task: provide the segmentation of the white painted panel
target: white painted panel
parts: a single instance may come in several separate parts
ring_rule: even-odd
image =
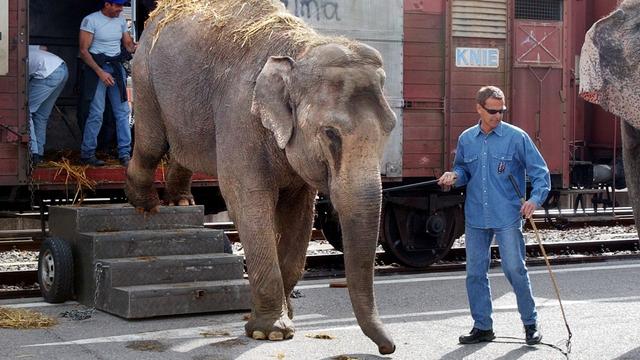
[[[465,0],[453,0],[451,5],[452,17],[452,35],[459,37],[491,38],[506,39],[507,11],[507,0],[485,0],[481,1]]]
[[[8,75],[8,64],[9,52],[8,41],[9,33],[8,35],[9,26],[8,22],[9,18],[8,13],[8,0],[0,0],[0,76]]]
[[[402,118],[403,92],[403,0],[289,0],[281,0],[291,13],[303,19],[320,33],[334,35],[341,35],[361,41],[377,49],[382,54],[386,76],[384,92],[397,118],[397,123],[391,135],[384,153],[381,169],[384,175],[391,177],[400,177],[402,173],[402,134],[403,123]]]

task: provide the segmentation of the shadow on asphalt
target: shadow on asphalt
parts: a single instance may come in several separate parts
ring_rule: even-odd
[[[485,342],[471,345],[460,345],[460,347],[448,353],[441,357],[442,360],[457,360],[465,358],[478,351],[489,344]]]
[[[621,355],[621,356],[615,358],[614,360],[625,360],[636,359],[640,359],[640,347],[633,349],[626,353]]]
[[[352,359],[373,360],[392,359],[392,357],[374,355],[370,354],[341,354],[341,355],[324,358],[320,360],[326,360],[347,359]]]

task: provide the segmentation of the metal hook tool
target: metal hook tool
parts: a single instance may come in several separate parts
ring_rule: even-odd
[[[527,217],[533,229],[540,249],[545,261],[546,266],[549,272],[556,294],[560,307],[562,315],[568,334],[568,338],[566,343],[567,351],[565,355],[569,356],[568,355],[571,351],[571,345],[572,333],[568,324],[562,302],[559,290],[554,273],[553,273],[545,250],[543,245],[537,228],[534,222],[532,217]],[[521,204],[524,204],[525,199],[519,188],[513,175],[509,173],[509,179],[520,200]]]

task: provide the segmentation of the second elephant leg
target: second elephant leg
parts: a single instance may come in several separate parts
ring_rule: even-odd
[[[166,188],[165,193],[165,200],[168,205],[175,205],[182,206],[195,205],[194,199],[191,193],[191,179],[193,172],[173,160],[171,160],[168,167]]]
[[[630,125],[625,121],[621,121],[621,131],[623,147],[623,157],[625,178],[628,191],[628,197],[633,209],[634,217],[636,224],[640,224],[640,137],[640,131]]]
[[[280,239],[278,243],[278,259],[283,281],[284,293],[287,305],[289,318],[293,319],[293,309],[291,305],[290,296],[296,284],[303,275],[307,249],[311,235],[314,210],[314,203],[316,192],[305,185],[299,189],[286,194],[282,194],[278,202],[276,214],[276,223]]]
[[[293,337],[295,330],[292,322],[287,315],[287,308],[284,295],[282,278],[277,257],[277,247],[278,237],[274,223],[275,209],[275,196],[272,190],[246,190],[242,192],[233,192],[227,199],[236,224],[245,253],[247,271],[251,288],[253,305],[251,318],[245,326],[246,335],[258,339],[281,340]]]

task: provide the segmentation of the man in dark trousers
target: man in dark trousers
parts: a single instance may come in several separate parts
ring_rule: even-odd
[[[126,73],[122,64],[125,59],[121,49],[121,45],[132,54],[136,47],[128,31],[126,21],[120,14],[123,10],[123,6],[126,0],[105,0],[102,9],[85,17],[81,23],[79,39],[80,56],[85,64],[83,76],[86,77],[85,86],[89,82],[91,89],[83,89],[93,95],[90,103],[88,115],[85,123],[81,148],[81,163],[97,166],[104,166],[104,161],[97,159],[95,153],[97,145],[97,140],[103,120],[106,98],[108,96],[115,122],[118,147],[118,154],[121,165],[127,166],[130,159],[131,143],[131,132],[129,123],[130,109],[127,101],[126,82]]]
[[[494,235],[499,247],[502,268],[516,295],[518,310],[524,326],[527,345],[539,344],[542,338],[537,323],[537,314],[525,260],[525,243],[522,231],[522,216],[528,218],[545,200],[550,189],[550,175],[544,159],[526,132],[517,127],[502,121],[505,110],[505,96],[499,88],[487,85],[478,91],[476,109],[480,117],[478,124],[464,131],[458,140],[453,171],[444,173],[437,182],[445,189],[467,185],[465,205],[466,288],[474,325],[470,333],[459,337],[459,343],[468,344],[494,340],[495,336],[493,331],[491,291],[488,276],[490,261],[490,248]],[[529,177],[532,187],[530,198],[522,204],[509,178],[511,174],[514,178],[521,191],[525,191],[525,177]]]

